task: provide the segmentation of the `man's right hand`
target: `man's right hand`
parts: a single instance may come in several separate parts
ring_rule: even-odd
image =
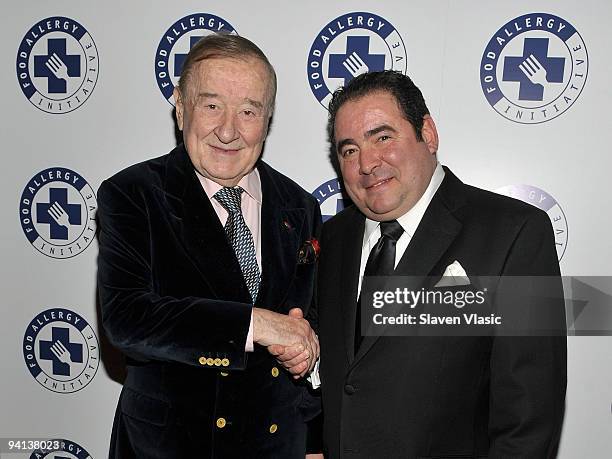
[[[291,366],[296,368],[289,368],[287,364],[283,364],[293,375],[302,376],[311,370],[319,355],[319,345],[317,336],[303,316],[301,309],[295,308],[286,315],[259,308],[253,308],[253,332],[254,342],[267,347],[271,353],[277,356],[290,348],[294,354]]]

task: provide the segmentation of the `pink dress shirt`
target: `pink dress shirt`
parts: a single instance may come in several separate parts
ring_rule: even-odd
[[[237,185],[243,188],[246,191],[242,194],[241,205],[241,209],[245,222],[252,234],[255,246],[257,262],[261,273],[261,240],[260,231],[262,199],[261,180],[256,168],[240,180]],[[220,190],[223,186],[205,177],[198,173],[196,174],[223,227],[228,219],[228,213],[225,209],[213,196],[216,192]],[[245,352],[252,352],[254,349],[253,336],[253,316],[251,313],[251,319],[245,347]]]

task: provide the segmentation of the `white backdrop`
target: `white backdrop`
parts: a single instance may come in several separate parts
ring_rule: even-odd
[[[509,190],[547,209],[556,229],[563,275],[609,276],[611,211],[606,175],[612,162],[607,150],[612,141],[608,108],[612,106],[610,36],[612,5],[597,0],[571,1],[456,2],[376,1],[242,2],[235,0],[211,3],[182,0],[171,2],[74,2],[59,0],[52,2],[6,2],[1,20],[2,29],[0,78],[5,110],[1,125],[4,156],[1,201],[2,288],[0,438],[65,438],[81,448],[70,453],[76,457],[105,458],[119,386],[113,351],[99,346],[104,341],[96,311],[96,242],[88,241],[95,209],[94,193],[101,181],[126,166],[170,151],[176,144],[172,111],[155,78],[161,70],[174,71],[175,55],[187,52],[192,23],[227,24],[262,47],[277,70],[279,82],[277,108],[263,157],[311,192],[335,177],[327,156],[325,129],[327,112],[310,88],[308,75],[318,71],[331,90],[344,80],[330,77],[341,67],[330,68],[330,55],[342,56],[352,45],[364,48],[373,69],[384,55],[385,66],[405,69],[423,91],[441,136],[439,158],[465,182],[490,190]],[[610,337],[570,337],[567,407],[560,458],[603,458],[612,455],[612,362]],[[506,119],[489,104],[481,86],[481,62],[490,40],[498,36],[505,40],[492,72],[499,82],[498,90],[513,103],[528,107],[520,121]],[[547,72],[543,95],[513,67],[511,57],[526,59],[525,49],[535,52]],[[333,186],[317,190],[325,214],[334,214],[338,197]],[[156,53],[167,30],[174,37],[166,68]],[[564,113],[540,123],[527,122],[532,110],[537,121],[547,102],[548,117],[555,113],[554,102]],[[310,50],[323,43],[322,34],[330,39],[318,65]],[[49,207],[52,200],[63,203],[55,220]],[[47,98],[39,106],[38,94],[28,100],[32,88]],[[71,357],[51,344],[61,341]],[[571,90],[572,81],[581,83],[580,90]],[[573,26],[578,34],[562,35]]]

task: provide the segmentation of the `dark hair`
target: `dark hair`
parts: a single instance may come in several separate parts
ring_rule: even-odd
[[[407,121],[411,123],[416,132],[416,139],[421,142],[422,136],[423,117],[429,114],[423,95],[419,89],[408,76],[396,71],[387,70],[385,71],[364,73],[351,80],[345,87],[337,89],[334,93],[328,107],[329,113],[327,129],[332,152],[336,151],[334,131],[335,118],[339,110],[346,102],[358,99],[374,92],[383,91],[392,95],[396,100]]]
[[[269,103],[270,114],[272,113],[276,94],[277,82],[275,70],[261,49],[251,41],[246,38],[240,36],[227,33],[213,33],[202,38],[192,47],[187,56],[183,65],[178,85],[181,94],[187,94],[189,84],[195,65],[199,62],[207,59],[220,58],[242,59],[255,58],[263,62],[269,73],[270,85],[270,95],[271,99]]]

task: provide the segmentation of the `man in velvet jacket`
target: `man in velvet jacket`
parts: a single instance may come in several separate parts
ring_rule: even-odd
[[[388,71],[363,74],[335,93],[330,106],[329,131],[347,193],[355,204],[324,223],[318,274],[318,323],[321,348],[321,381],[324,421],[324,441],[328,458],[546,458],[555,457],[563,418],[566,381],[566,336],[445,336],[360,336],[356,320],[361,279],[370,264],[370,253],[386,238],[395,241],[395,261],[389,264],[393,276],[431,276],[440,279],[444,272],[472,276],[559,276],[559,270],[551,224],[546,214],[535,207],[463,184],[450,170],[437,163],[438,134],[420,91],[407,76]],[[565,318],[562,303],[556,302],[552,317],[564,330]]]
[[[104,327],[112,343],[127,356],[128,371],[115,416],[110,453],[111,458],[305,458],[306,422],[319,412],[318,401],[309,394],[301,378],[318,357],[318,339],[303,316],[312,301],[315,260],[312,243],[320,229],[320,213],[316,201],[307,192],[260,160],[274,103],[276,82],[274,70],[261,50],[244,38],[228,35],[211,35],[200,40],[189,53],[175,94],[177,122],[185,141],[167,155],[132,166],[105,181],[99,189],[99,239],[98,282]],[[251,256],[243,266],[226,233],[230,212],[217,197],[219,192],[238,193],[241,211],[232,224],[236,232],[241,219],[248,228],[239,243],[251,248]],[[289,373],[280,367],[267,348],[273,344],[297,349],[303,358]],[[253,268],[256,257],[259,282],[249,286],[242,273]]]

